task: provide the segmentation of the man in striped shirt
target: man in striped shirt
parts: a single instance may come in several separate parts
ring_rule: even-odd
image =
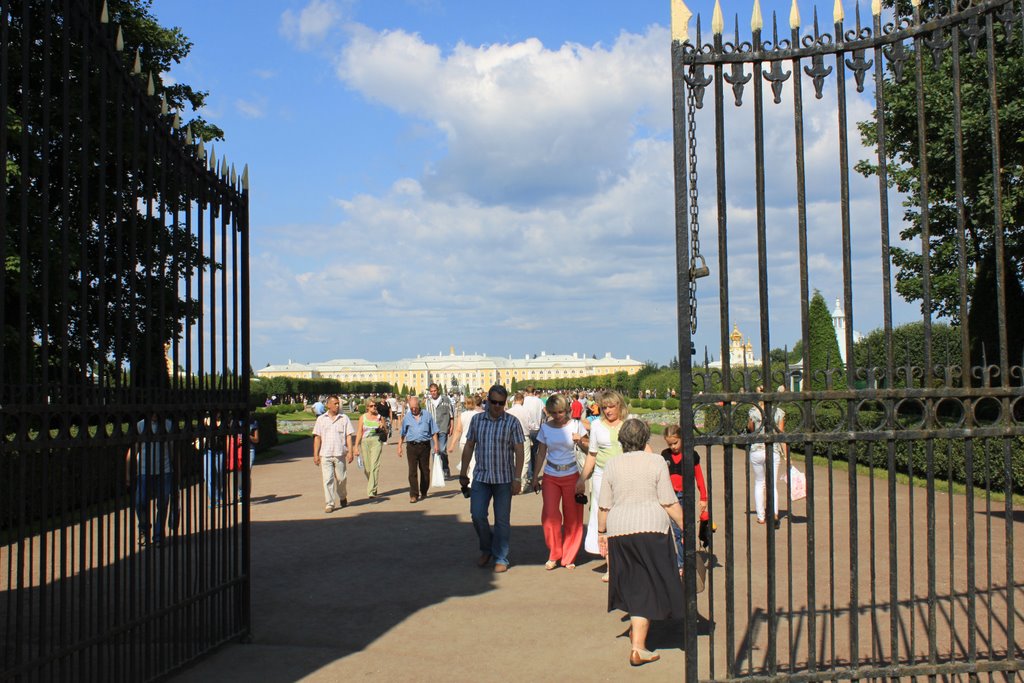
[[[495,384],[488,390],[488,411],[475,415],[469,426],[466,443],[462,456],[460,483],[465,487],[469,485],[468,469],[471,459],[476,456],[471,497],[471,518],[478,536],[481,555],[477,563],[480,568],[487,567],[493,558],[495,573],[506,573],[509,563],[511,497],[519,492],[520,484],[518,473],[522,470],[524,458],[524,435],[519,420],[505,412],[508,393],[504,386]],[[491,530],[488,510],[493,497],[495,525]]]

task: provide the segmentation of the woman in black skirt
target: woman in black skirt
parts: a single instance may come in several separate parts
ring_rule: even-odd
[[[609,562],[610,574],[607,610],[619,609],[629,613],[631,622],[631,642],[630,665],[637,666],[657,660],[660,656],[645,649],[650,620],[681,618],[683,614],[683,594],[676,563],[676,551],[670,531],[669,518],[682,527],[682,509],[675,495],[665,461],[660,455],[643,451],[651,434],[647,424],[637,419],[629,419],[621,427],[618,437],[624,454],[607,462],[600,494],[598,521],[599,544],[615,560]]]

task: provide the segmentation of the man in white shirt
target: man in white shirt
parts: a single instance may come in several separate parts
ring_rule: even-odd
[[[530,454],[533,441],[529,427],[531,417],[524,404],[525,398],[524,392],[515,392],[513,399],[513,406],[506,411],[509,415],[514,416],[519,421],[524,433],[524,441],[523,445],[524,453]],[[532,470],[532,455],[525,458],[519,476],[521,484],[520,489],[520,493],[527,491],[527,484],[529,480],[529,474]]]
[[[328,513],[347,506],[347,479],[346,464],[352,462],[355,439],[355,433],[350,420],[340,409],[340,398],[333,394],[328,399],[326,404],[327,412],[317,418],[313,430],[313,460],[315,465],[321,468],[326,502],[324,511]]]

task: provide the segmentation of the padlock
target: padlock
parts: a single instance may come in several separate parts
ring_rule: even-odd
[[[690,279],[693,280],[709,276],[710,272],[703,256],[701,255],[697,255],[694,260],[693,264],[690,271]]]

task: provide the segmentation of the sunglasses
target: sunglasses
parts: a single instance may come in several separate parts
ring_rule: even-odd
[[[506,402],[505,400],[490,400],[489,398],[488,402],[492,405],[500,405],[504,406]]]

